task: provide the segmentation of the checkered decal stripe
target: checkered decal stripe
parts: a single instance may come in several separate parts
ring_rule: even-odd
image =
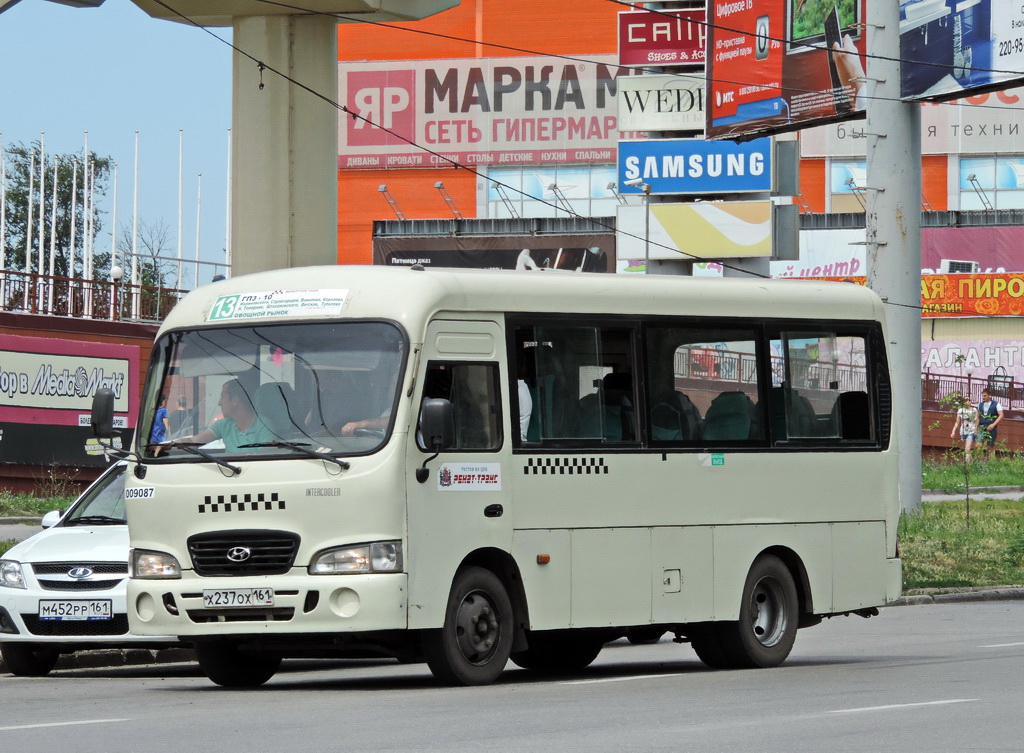
[[[524,474],[529,475],[600,475],[609,473],[609,466],[605,465],[604,458],[594,457],[567,457],[563,458],[555,457],[544,457],[542,458],[529,458],[527,464],[524,468]]]
[[[284,500],[279,498],[278,492],[268,495],[261,493],[257,494],[205,496],[203,503],[198,506],[199,513],[215,513],[248,512],[263,510],[286,510],[286,504]]]

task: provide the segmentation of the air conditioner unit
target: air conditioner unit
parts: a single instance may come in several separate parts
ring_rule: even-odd
[[[979,262],[973,261],[956,260],[942,259],[939,268],[939,272],[943,274],[977,274],[980,270],[980,266]]]

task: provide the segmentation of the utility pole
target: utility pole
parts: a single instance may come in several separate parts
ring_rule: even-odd
[[[921,503],[921,446],[922,436],[920,362],[921,336],[921,169],[920,104],[901,101],[901,78],[899,24],[899,4],[891,2],[867,2],[867,83],[872,93],[866,104],[867,173],[866,202],[866,263],[868,284],[886,303],[890,365],[893,382],[893,409],[896,431],[891,440],[898,451],[899,490],[902,508],[907,511],[918,510]]]

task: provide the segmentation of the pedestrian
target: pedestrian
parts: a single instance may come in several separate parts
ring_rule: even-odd
[[[994,399],[990,391],[986,389],[982,394],[982,399],[978,407],[979,421],[978,438],[980,445],[986,448],[988,460],[993,459],[995,454],[995,445],[997,438],[997,427],[1003,418],[1003,408],[999,402]]]
[[[958,432],[963,445],[965,462],[970,462],[972,449],[977,441],[978,424],[979,412],[973,405],[965,404],[957,408],[955,421],[950,437],[955,437]]]
[[[150,444],[155,445],[166,443],[170,435],[170,431],[167,407],[167,397],[163,396],[160,400],[154,419],[151,431]]]

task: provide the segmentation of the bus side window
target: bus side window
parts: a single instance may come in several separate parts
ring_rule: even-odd
[[[427,367],[422,395],[422,399],[437,398],[447,399],[452,403],[455,428],[455,444],[446,451],[494,451],[500,447],[502,438],[501,425],[501,402],[498,367],[497,363],[439,362],[430,362]],[[421,449],[427,449],[422,446],[422,441],[418,440]]]

